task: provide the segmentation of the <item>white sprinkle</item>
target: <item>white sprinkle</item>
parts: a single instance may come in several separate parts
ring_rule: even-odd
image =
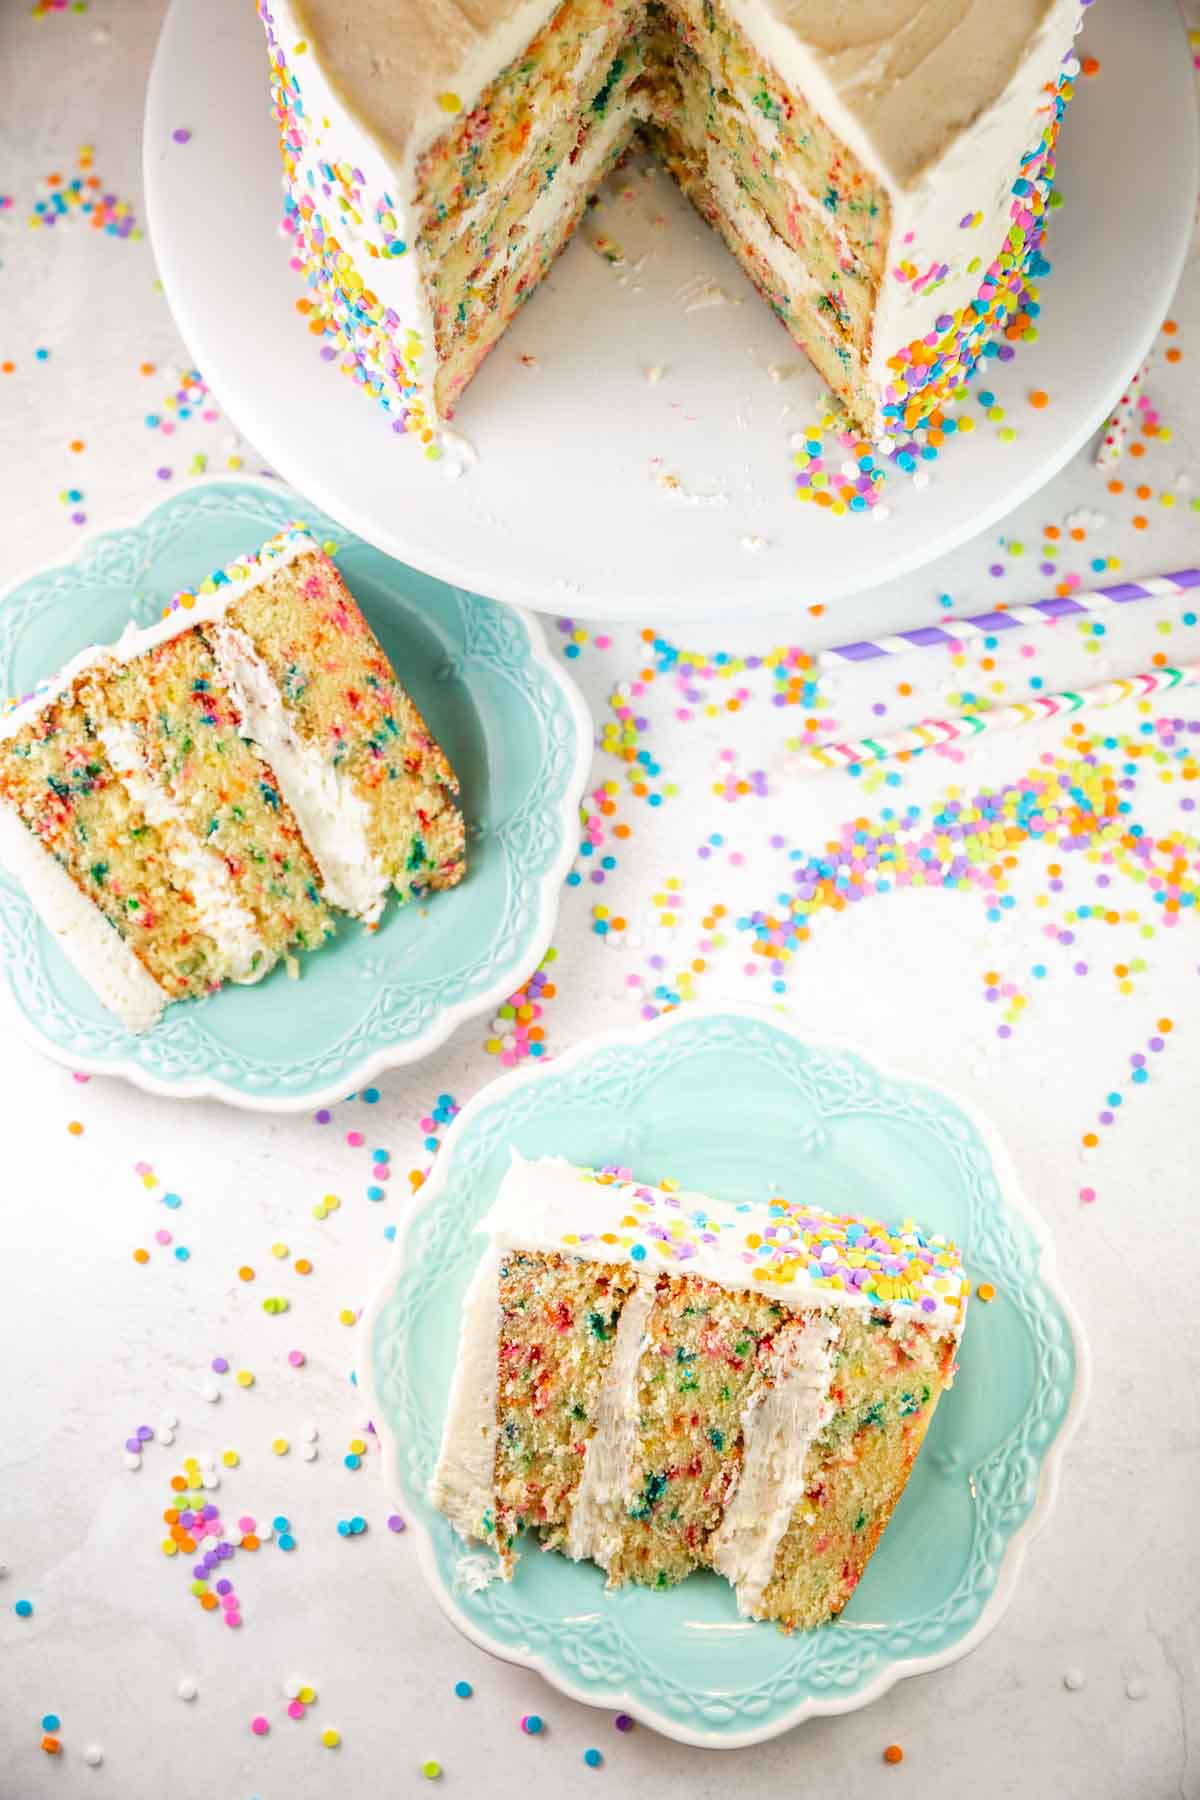
[[[261,1542],[268,1542],[272,1540],[274,1536],[274,1528],[269,1524],[260,1524],[256,1529],[256,1535]]]
[[[302,1459],[310,1463],[318,1458],[318,1449],[316,1445],[311,1443],[305,1443],[301,1445],[300,1452]]]
[[[919,470],[912,475],[912,486],[919,489],[924,489],[930,485],[931,478],[927,471]]]
[[[1063,1684],[1066,1689],[1073,1692],[1081,1690],[1085,1684],[1084,1672],[1075,1666],[1066,1670],[1063,1675]]]
[[[745,535],[740,540],[740,546],[748,552],[755,553],[759,552],[767,547],[768,541],[764,537],[756,535]]]
[[[319,1434],[317,1427],[313,1424],[307,1422],[301,1429],[300,1435],[303,1442],[307,1444],[315,1443],[318,1440]]]
[[[875,524],[879,525],[888,521],[892,515],[891,508],[884,504],[879,504],[871,510],[871,516]]]
[[[111,40],[112,34],[110,26],[101,24],[94,29],[91,35],[93,44],[99,47],[106,46]]]
[[[178,1697],[185,1702],[192,1702],[198,1695],[198,1686],[194,1678],[186,1677],[179,1681],[177,1688]]]
[[[169,1430],[173,1431],[178,1425],[179,1421],[178,1416],[174,1411],[168,1410],[164,1410],[160,1415],[160,1428],[164,1430]]]
[[[202,1472],[202,1487],[207,1490],[214,1490],[220,1487],[221,1479],[215,1469],[207,1469]]]
[[[166,1446],[174,1445],[175,1437],[175,1432],[170,1429],[160,1428],[156,1435],[157,1441]]]
[[[202,1398],[209,1403],[217,1403],[221,1397],[221,1392],[217,1383],[211,1380],[206,1380],[202,1385],[200,1391]]]
[[[1133,1701],[1141,1701],[1146,1697],[1148,1689],[1145,1680],[1139,1677],[1133,1677],[1126,1681],[1125,1691],[1128,1698]]]
[[[90,1745],[83,1751],[84,1761],[89,1767],[99,1767],[103,1761],[103,1751],[99,1745]]]
[[[132,1471],[139,1470],[142,1466],[142,1458],[139,1452],[131,1452],[125,1451],[123,1459],[126,1468]]]
[[[293,1676],[287,1679],[283,1685],[283,1694],[286,1699],[293,1700],[298,1697],[301,1689],[305,1684],[301,1678]]]

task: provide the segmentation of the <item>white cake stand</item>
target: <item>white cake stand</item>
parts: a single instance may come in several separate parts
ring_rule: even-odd
[[[291,484],[364,538],[416,568],[486,595],[577,618],[670,618],[775,612],[859,592],[919,567],[992,524],[1041,486],[1087,441],[1150,346],[1182,269],[1196,200],[1197,126],[1191,62],[1174,0],[1095,6],[1082,43],[1103,64],[1099,77],[1082,81],[1064,128],[1059,183],[1068,203],[1053,219],[1039,341],[985,376],[1021,433],[1014,447],[987,426],[943,455],[920,491],[898,475],[888,481],[889,519],[832,518],[793,499],[789,436],[811,420],[822,388],[722,246],[660,172],[626,171],[470,387],[454,423],[478,456],[457,481],[392,431],[387,416],[320,357],[294,305],[301,291],[280,232],[281,188],[261,29],[247,0],[173,0],[159,43],[146,104],[145,169],[149,220],[162,281],[182,333],[202,372],[238,426]],[[607,261],[585,241],[601,231],[624,252],[623,267]],[[1038,387],[1052,398],[1039,412],[1025,398]]]

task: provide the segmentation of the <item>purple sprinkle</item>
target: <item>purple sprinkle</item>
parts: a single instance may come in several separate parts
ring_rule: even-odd
[[[210,1365],[213,1371],[219,1374],[223,1374],[228,1372],[229,1366],[228,1360],[222,1356],[218,1356],[213,1358]]]
[[[146,1442],[152,1439],[154,1435],[153,1429],[146,1425],[139,1425],[137,1428],[137,1438],[142,1442]]]
[[[141,1446],[138,1437],[130,1437],[125,1440],[125,1448],[128,1452],[135,1453],[139,1453]]]
[[[403,1532],[406,1528],[406,1521],[398,1514],[394,1513],[389,1515],[386,1522],[389,1530],[395,1533]]]
[[[623,1732],[627,1732],[633,1729],[634,1725],[634,1719],[627,1714],[620,1713],[615,1716],[614,1723],[616,1729]]]
[[[180,144],[186,143],[190,140],[191,132],[186,128],[179,127],[174,129],[172,133],[172,138],[175,143]]]
[[[223,1578],[216,1583],[216,1590],[219,1595],[227,1595],[233,1591],[233,1585],[231,1581]]]

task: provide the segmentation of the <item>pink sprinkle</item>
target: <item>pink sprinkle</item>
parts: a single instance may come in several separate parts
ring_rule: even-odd
[[[360,1147],[365,1141],[364,1135],[361,1131],[351,1130],[346,1135],[346,1143],[352,1147]]]
[[[269,1722],[265,1716],[261,1715],[256,1715],[251,1721],[250,1727],[253,1734],[260,1736],[266,1735],[270,1730]]]
[[[252,1534],[254,1531],[256,1523],[255,1519],[251,1516],[246,1515],[239,1518],[237,1522],[239,1530],[243,1535]]]
[[[161,1245],[168,1245],[172,1240],[172,1234],[163,1228],[155,1232],[155,1240]]]
[[[298,1699],[294,1699],[288,1704],[287,1711],[289,1717],[295,1720],[302,1719],[306,1713],[306,1709],[303,1703]]]
[[[139,1162],[134,1164],[135,1172],[142,1176],[152,1172],[151,1165],[145,1162]]]
[[[1095,1190],[1091,1187],[1086,1186],[1079,1189],[1079,1198],[1081,1202],[1088,1203],[1094,1202],[1096,1198]]]
[[[288,1354],[288,1362],[293,1367],[299,1367],[304,1366],[306,1359],[305,1355],[300,1349],[293,1349]]]

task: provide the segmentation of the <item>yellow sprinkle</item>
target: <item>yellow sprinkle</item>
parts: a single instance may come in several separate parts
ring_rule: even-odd
[[[342,1309],[338,1315],[340,1323],[347,1326],[351,1326],[355,1324],[356,1320],[356,1315],[352,1310],[346,1309]]]
[[[315,1689],[307,1685],[300,1688],[297,1697],[304,1706],[309,1706],[315,1703],[317,1699],[317,1694]]]
[[[365,1441],[360,1438],[355,1438],[349,1442],[349,1448],[352,1453],[359,1455],[365,1454],[367,1449]]]
[[[332,1748],[337,1747],[341,1741],[339,1732],[332,1728],[326,1728],[321,1734],[321,1742],[325,1747]]]
[[[271,1247],[273,1256],[280,1259],[286,1258],[289,1253],[288,1245],[281,1243],[274,1243]]]
[[[163,1554],[169,1557],[177,1554],[178,1550],[178,1546],[173,1539],[168,1538],[161,1541],[161,1549]]]
[[[441,109],[450,114],[454,114],[460,111],[462,107],[462,100],[455,92],[447,91],[437,96],[437,103]]]
[[[278,1437],[272,1440],[272,1449],[275,1454],[279,1456],[287,1454],[290,1447],[289,1442],[286,1438]]]
[[[254,1385],[255,1378],[253,1373],[249,1370],[243,1369],[236,1372],[235,1380],[240,1387],[247,1389]]]
[[[240,1460],[240,1456],[234,1449],[227,1449],[222,1456],[222,1461],[225,1467],[230,1468],[238,1467]]]

